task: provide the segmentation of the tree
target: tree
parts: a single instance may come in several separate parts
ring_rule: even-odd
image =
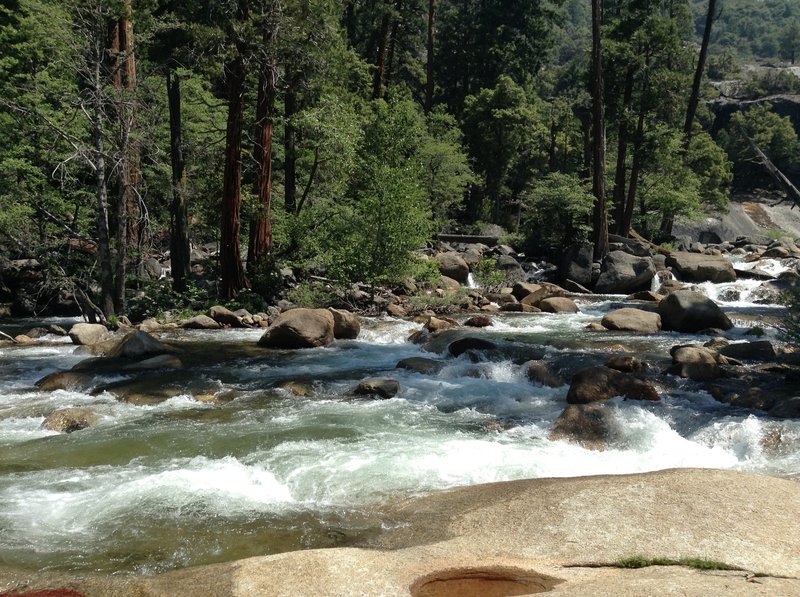
[[[781,33],[780,42],[781,55],[794,66],[797,55],[800,50],[800,19],[795,17],[785,25]]]
[[[601,26],[603,11],[602,0],[592,0],[592,68],[591,72],[592,82],[591,86],[592,100],[592,192],[595,198],[593,217],[593,232],[594,254],[595,259],[602,259],[608,251],[608,225],[605,190],[605,131],[604,94],[601,39]]]

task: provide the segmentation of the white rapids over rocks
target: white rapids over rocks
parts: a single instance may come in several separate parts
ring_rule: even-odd
[[[657,404],[611,400],[620,431],[608,451],[598,452],[546,437],[565,405],[567,386],[548,388],[529,383],[522,367],[509,361],[472,363],[465,357],[450,359],[438,374],[428,375],[395,369],[396,362],[407,357],[441,358],[405,341],[420,325],[389,318],[366,319],[358,341],[337,341],[332,347],[222,362],[197,373],[222,389],[234,390],[236,399],[221,405],[200,403],[188,391],[155,406],[136,406],[120,402],[107,392],[94,396],[74,391],[40,392],[32,386],[36,379],[82,360],[64,340],[37,346],[0,349],[0,559],[0,563],[23,566],[148,572],[266,552],[328,545],[331,536],[349,536],[390,523],[369,518],[383,500],[455,486],[525,478],[632,473],[675,467],[727,468],[784,476],[800,476],[800,424],[721,404],[689,387],[665,393]],[[572,343],[593,349],[584,326],[619,304],[620,296],[580,303],[581,313],[570,315],[535,314],[498,316],[491,333],[556,345],[548,350],[567,351]],[[65,435],[39,429],[44,417],[57,408],[88,406],[101,417],[96,427]],[[366,401],[349,395],[357,382],[366,376],[390,377],[401,382],[400,394],[389,400]],[[204,343],[212,352],[216,343],[256,343],[259,330],[182,333],[187,342]],[[636,339],[636,352],[666,354],[669,347],[692,337],[665,333]],[[306,380],[314,385],[314,397],[297,397],[276,387],[285,380]],[[603,333],[605,341],[625,344],[632,336]]]

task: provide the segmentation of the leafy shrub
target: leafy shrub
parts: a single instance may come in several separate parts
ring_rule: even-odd
[[[176,292],[172,287],[171,280],[162,279],[153,282],[144,288],[142,292],[128,301],[128,316],[133,322],[138,322],[148,318],[158,318],[168,311],[177,311],[176,315],[186,315],[193,314],[199,311],[204,311],[209,305],[210,298],[208,292],[201,288],[193,281],[188,281],[186,292]]]
[[[487,257],[483,257],[478,264],[473,267],[473,277],[483,291],[493,291],[504,284],[506,278],[505,273],[496,269],[496,259]]]
[[[324,285],[318,282],[305,281],[300,283],[287,294],[288,300],[299,307],[315,308],[326,307],[338,302],[338,298],[334,291],[328,288]]]

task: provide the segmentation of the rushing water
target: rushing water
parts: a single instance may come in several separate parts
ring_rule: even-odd
[[[417,324],[388,318],[366,319],[358,341],[339,341],[329,348],[290,352],[254,349],[260,331],[183,332],[170,338],[184,347],[190,374],[158,373],[152,383],[175,388],[170,399],[149,407],[120,402],[109,391],[93,395],[72,391],[39,392],[32,384],[44,374],[70,367],[82,359],[67,340],[50,337],[43,345],[0,349],[0,564],[28,567],[153,573],[170,568],[288,550],[346,544],[392,526],[379,507],[388,499],[455,486],[521,478],[626,473],[677,467],[719,467],[790,476],[800,475],[800,422],[775,420],[758,413],[720,404],[688,381],[662,391],[660,403],[611,401],[620,431],[608,450],[598,452],[546,437],[565,405],[567,386],[549,388],[530,383],[517,359],[473,363],[465,356],[448,360],[439,374],[425,375],[394,368],[399,359],[416,356],[443,358],[405,341]],[[491,331],[470,332],[546,348],[545,360],[578,351],[600,353],[626,345],[644,358],[664,361],[670,345],[698,339],[671,333],[646,336],[617,333],[586,333],[585,325],[621,303],[618,296],[581,303],[581,313],[573,315],[523,314],[498,317]],[[97,426],[67,435],[41,430],[43,418],[57,408],[89,407],[101,417]],[[401,383],[400,393],[391,400],[367,400],[350,395],[358,380],[370,376],[392,377]],[[734,314],[776,313],[775,308],[751,305],[741,300],[747,281],[729,307]],[[279,387],[286,381],[303,381],[313,386],[313,397],[299,397]]]

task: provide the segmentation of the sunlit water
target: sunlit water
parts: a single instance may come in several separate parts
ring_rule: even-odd
[[[172,399],[148,407],[119,402],[112,393],[39,392],[33,382],[50,372],[66,369],[83,359],[66,340],[52,337],[43,345],[0,349],[0,564],[28,567],[153,573],[170,568],[295,549],[348,544],[391,527],[395,523],[380,512],[382,504],[396,498],[455,486],[524,478],[630,473],[674,467],[717,467],[788,476],[800,475],[800,424],[721,404],[689,383],[662,390],[660,403],[611,401],[619,431],[609,449],[601,452],[546,438],[565,405],[567,387],[545,388],[528,381],[519,357],[479,362],[428,353],[405,340],[418,324],[387,318],[367,319],[358,341],[339,341],[329,348],[290,352],[255,349],[261,331],[182,332],[165,338],[185,347],[190,374],[152,373],[159,384],[175,388]],[[547,360],[578,352],[604,354],[626,346],[644,359],[664,359],[673,344],[698,339],[669,332],[650,336],[585,332],[586,325],[622,303],[619,296],[580,302],[581,313],[573,315],[538,314],[498,316],[489,331],[471,331],[518,347],[541,346]],[[41,430],[43,418],[57,408],[89,407],[101,417],[98,426],[67,435]],[[357,382],[367,376],[391,377],[402,384],[399,394],[391,400],[369,400],[351,395]],[[428,375],[396,369],[398,360],[416,355],[446,361],[440,373]],[[313,386],[313,397],[298,397],[279,387],[285,381],[302,381]],[[729,306],[743,311],[765,309],[740,300],[750,282],[741,282],[740,298]],[[200,395],[227,396],[228,402],[199,402]]]

